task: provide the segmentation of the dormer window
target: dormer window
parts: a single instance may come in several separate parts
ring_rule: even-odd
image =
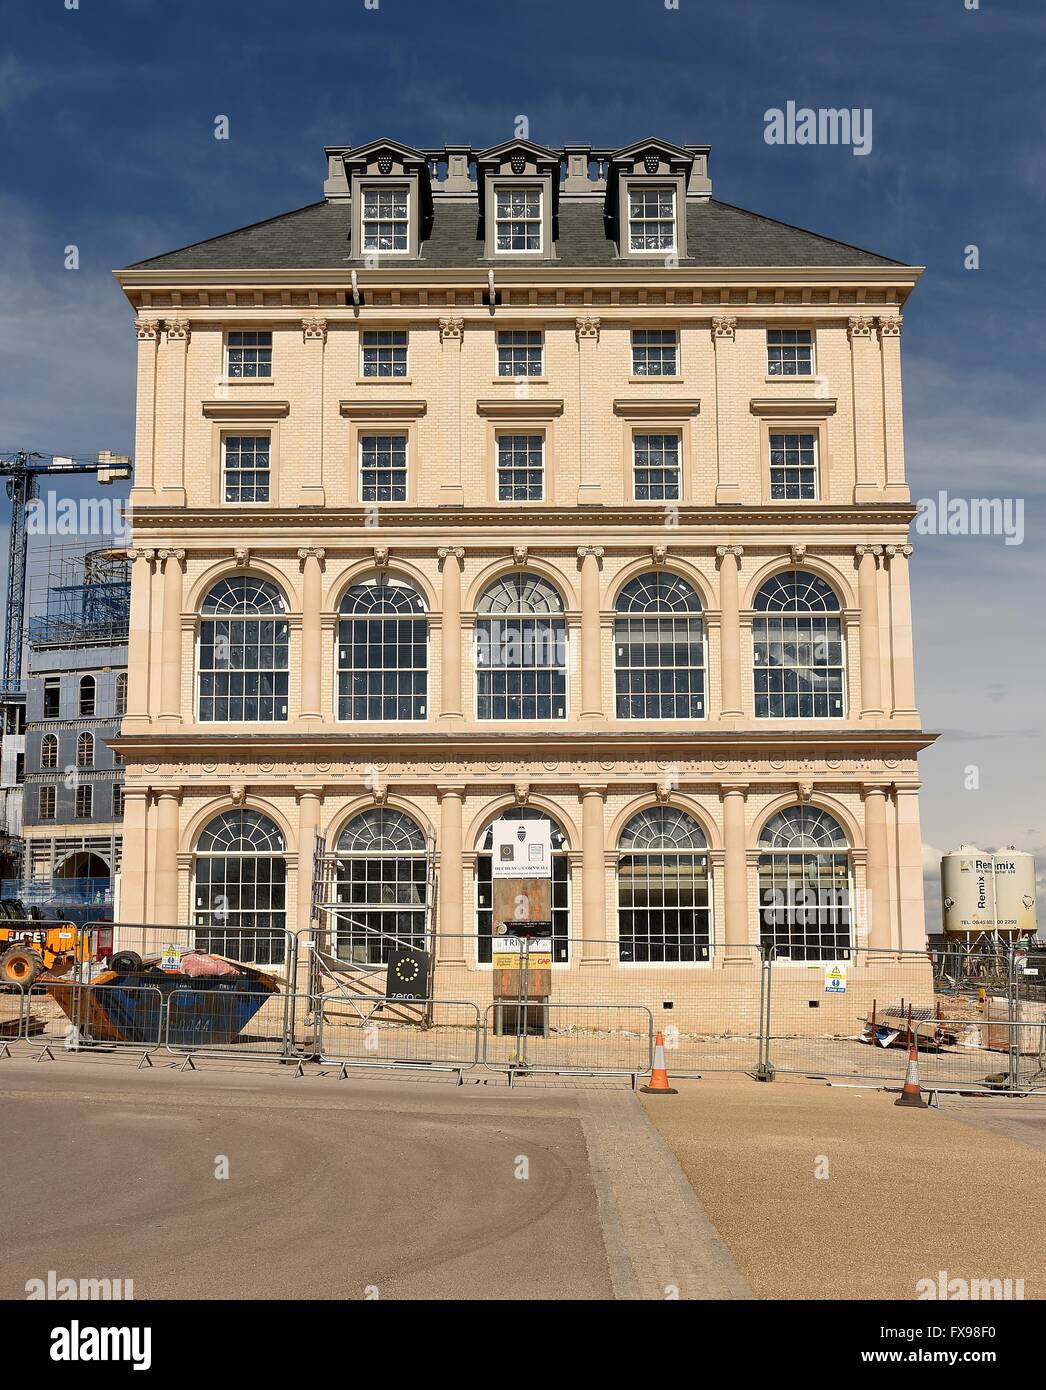
[[[673,252],[676,247],[676,194],[673,186],[658,185],[630,187],[629,192],[629,249],[633,252]]]
[[[537,187],[503,187],[496,190],[496,250],[500,252],[542,252],[542,190]]]
[[[363,189],[363,199],[361,221],[362,247],[364,253],[404,253],[408,251],[410,238],[409,195],[407,187],[403,185],[389,188],[372,187]]]

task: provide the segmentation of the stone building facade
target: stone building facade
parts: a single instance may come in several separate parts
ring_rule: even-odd
[[[901,312],[920,270],[724,204],[712,198],[707,147],[651,141],[614,151],[513,141],[492,149],[414,150],[390,141],[330,149],[322,202],[117,272],[137,319],[137,432],[128,706],[118,746],[126,761],[122,918],[215,928],[218,896],[223,927],[308,926],[314,840],[345,853],[361,919],[416,932],[429,895],[443,940],[440,965],[479,980],[489,958],[489,825],[501,815],[547,815],[555,830],[557,962],[570,970],[593,960],[624,975],[647,964],[710,973],[750,964],[749,945],[772,937],[784,959],[817,964],[868,946],[867,962],[924,946],[917,755],[926,746],[914,694],[900,360]],[[792,901],[806,889],[818,897],[812,917]]]

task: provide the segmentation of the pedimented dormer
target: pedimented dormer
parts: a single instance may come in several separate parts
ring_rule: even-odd
[[[390,140],[378,140],[354,149],[343,151],[340,156],[351,209],[351,257],[366,262],[369,258],[414,259],[418,257],[421,244],[430,235],[432,219],[432,196],[429,158],[423,153]]]
[[[495,259],[499,256],[531,257],[537,260],[554,258],[557,231],[560,172],[560,154],[525,140],[513,140],[476,154],[477,191],[480,213],[480,234],[483,241],[485,257]]]
[[[695,162],[699,157],[704,163],[707,153],[650,138],[611,153],[609,164],[606,207],[607,221],[620,258],[684,259],[687,255],[686,226],[686,198]]]

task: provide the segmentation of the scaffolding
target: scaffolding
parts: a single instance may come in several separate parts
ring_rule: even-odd
[[[124,550],[110,546],[70,553],[62,547],[48,552],[45,610],[30,617],[28,625],[29,642],[35,646],[69,646],[87,643],[115,645],[128,641],[130,593],[130,563]]]

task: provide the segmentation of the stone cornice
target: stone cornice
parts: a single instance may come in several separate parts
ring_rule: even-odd
[[[616,763],[643,758],[693,761],[702,758],[787,758],[875,755],[878,759],[902,761],[931,746],[939,735],[917,729],[867,728],[751,729],[627,730],[616,727],[602,731],[520,728],[469,729],[454,734],[442,729],[395,732],[395,758],[474,756],[503,763],[534,756],[537,748],[543,757],[562,761],[586,757]],[[336,755],[356,761],[386,763],[392,756],[388,730],[344,732],[262,731],[228,731],[196,729],[121,735],[110,743],[130,761],[152,754],[167,760],[177,752],[205,761],[207,753],[249,755],[263,763],[274,756],[302,759],[312,754]]]
[[[516,528],[525,533],[563,529],[575,536],[580,525],[588,532],[619,527],[664,533],[663,510],[659,504],[651,507],[621,506],[570,508],[530,505],[515,509],[505,504],[495,507],[390,507],[385,525],[390,530],[451,530],[457,534],[472,529],[484,533]],[[280,532],[346,530],[372,532],[368,512],[362,508],[280,508],[252,510],[245,507],[174,509],[134,499],[135,539],[140,543],[147,532],[183,535],[194,531],[243,532],[253,527],[270,535]],[[678,506],[678,530],[700,529],[722,541],[724,533],[739,534],[749,527],[786,530],[793,536],[806,527],[876,527],[907,526],[918,513],[910,503],[885,501],[846,505],[741,506],[724,511],[723,507]]]

